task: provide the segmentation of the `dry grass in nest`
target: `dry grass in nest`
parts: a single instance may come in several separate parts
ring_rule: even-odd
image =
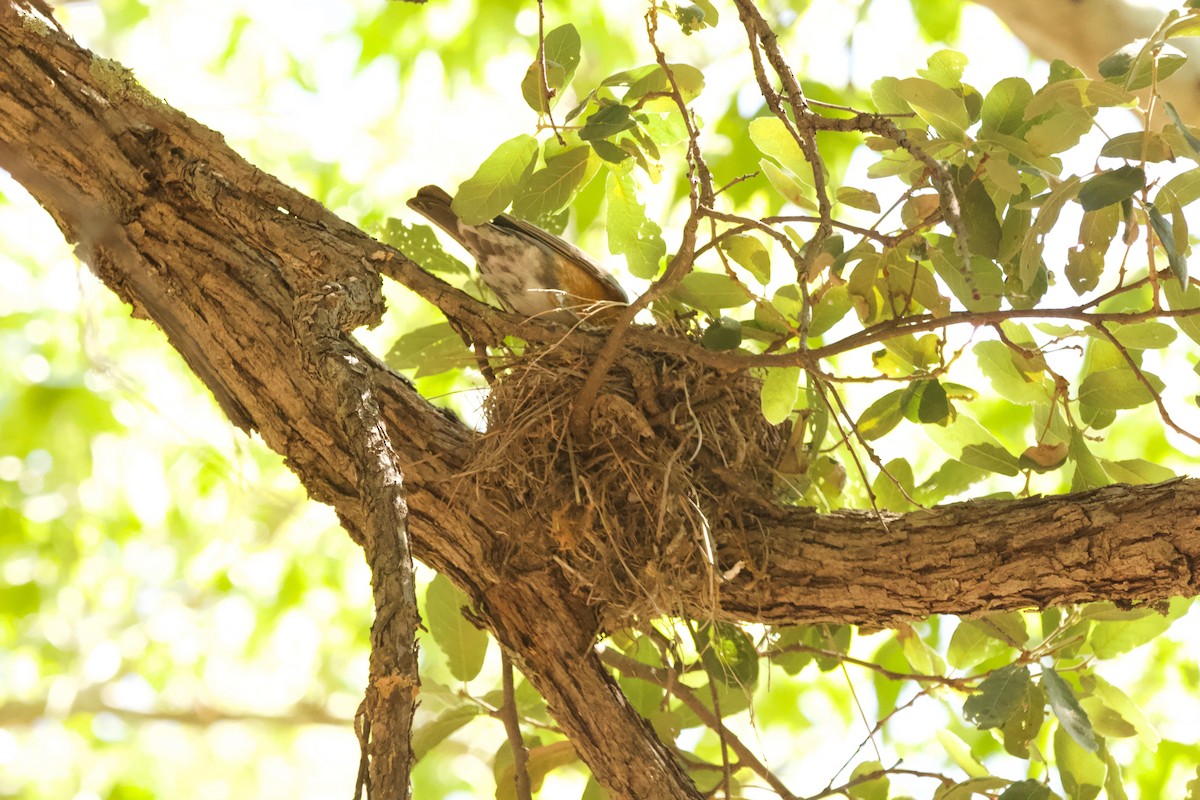
[[[628,349],[606,377],[591,416],[589,441],[575,442],[566,432],[572,405],[591,367],[591,359],[554,348],[524,354],[494,386],[486,407],[488,429],[470,468],[478,489],[516,514],[529,517],[528,536],[543,537],[589,601],[601,605],[608,628],[632,626],[664,614],[711,619],[723,573],[735,565],[721,563],[714,542],[740,528],[740,509],[745,507],[747,488],[770,486],[770,471],[785,437],[761,417],[758,379],[744,373],[726,374],[675,356]]]

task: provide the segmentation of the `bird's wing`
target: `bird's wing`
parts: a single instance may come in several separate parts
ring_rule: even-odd
[[[587,272],[611,290],[611,297],[606,298],[614,302],[628,303],[628,297],[624,289],[608,271],[598,266],[590,256],[565,240],[530,223],[507,214],[501,214],[492,222],[498,227],[505,228],[531,238],[579,265]]]
[[[488,224],[532,240],[574,262],[608,289],[613,302],[628,303],[628,297],[624,289],[611,274],[597,265],[590,256],[564,240],[534,225],[507,214],[501,214]],[[408,206],[439,226],[470,251],[474,249],[464,234],[466,229],[482,226],[472,226],[464,224],[452,208],[450,195],[439,187],[431,185],[419,190],[416,196],[408,201]]]

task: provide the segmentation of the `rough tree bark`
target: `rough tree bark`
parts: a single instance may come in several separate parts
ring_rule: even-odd
[[[313,286],[356,279],[374,282],[383,271],[450,311],[484,341],[506,327],[534,341],[561,337],[559,332],[481,306],[239,157],[218,136],[145,92],[121,67],[78,46],[37,10],[37,0],[0,0],[0,166],[15,176],[50,213],[83,261],[142,318],[152,320],[212,392],[232,421],[283,455],[314,498],[333,505],[351,536],[361,544],[368,521],[356,488],[354,446],[337,422],[337,397],[308,370],[292,332],[295,301]],[[756,546],[724,544],[722,563],[744,562],[745,568],[722,589],[720,613],[731,619],[795,623],[822,621],[884,625],[937,613],[967,614],[1095,600],[1142,601],[1197,594],[1200,547],[1200,481],[1181,480],[1150,487],[1112,487],[1075,496],[969,503],[885,518],[853,511],[826,515],[785,507],[747,513]],[[551,560],[510,532],[521,529],[486,497],[464,499],[455,480],[477,439],[471,430],[432,406],[367,352],[350,344],[367,371],[405,478],[413,555],[454,580],[475,602],[479,616],[538,690],[579,754],[615,798],[698,798],[698,792],[647,723],[633,711],[593,650],[598,619]],[[640,346],[676,350],[684,345],[644,331],[629,332]],[[570,345],[596,352],[602,340],[584,332],[571,337]]]

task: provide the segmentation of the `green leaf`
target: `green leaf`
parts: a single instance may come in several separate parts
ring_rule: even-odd
[[[1088,79],[1072,67],[1066,67],[1074,72],[1060,80],[1054,80],[1052,73],[1051,81],[1039,90],[1026,108],[1025,115],[1027,120],[1034,119],[1042,115],[1064,109],[1079,110],[1087,110],[1096,107],[1107,107],[1128,106],[1136,103],[1136,97],[1128,91],[1110,83]]]
[[[1187,145],[1190,149],[1193,158],[1200,158],[1200,139],[1193,134],[1190,128],[1185,124],[1176,108],[1171,102],[1167,101],[1165,104],[1166,112],[1172,123],[1182,136]]]
[[[566,72],[564,86],[570,82],[580,61],[581,37],[573,24],[568,23],[558,27],[546,33],[544,40],[544,53],[546,58],[562,65]]]
[[[846,316],[854,305],[847,287],[844,283],[827,287],[813,307],[808,330],[809,339],[821,336]]]
[[[737,625],[720,621],[700,626],[697,632],[697,645],[701,661],[710,676],[728,686],[750,690],[756,685],[759,673],[759,655],[751,637]]]
[[[1067,732],[1074,741],[1087,750],[1093,753],[1098,752],[1099,746],[1090,722],[1078,701],[1073,690],[1067,682],[1061,678],[1053,668],[1047,667],[1042,671],[1041,685],[1047,696],[1050,707],[1059,721],[1061,728]]]
[[[837,189],[835,194],[837,201],[851,207],[874,213],[880,212],[880,203],[875,193],[865,190],[847,186],[842,186]]]
[[[1135,131],[1115,136],[1107,141],[1099,152],[1102,157],[1119,158],[1135,161],[1141,161],[1144,155],[1146,161],[1152,162],[1173,161],[1175,154],[1162,134],[1156,132]]]
[[[997,439],[974,419],[959,411],[947,426],[930,425],[923,428],[927,435],[940,447],[950,455],[966,464],[1013,477],[1019,473],[1016,458],[1009,453]]]
[[[961,620],[951,637],[947,652],[947,662],[956,669],[966,669],[983,662],[1012,652],[1014,648],[1011,644],[998,638],[996,629],[983,620]]]
[[[966,229],[972,255],[993,259],[997,258],[1001,236],[1001,224],[998,218],[995,205],[982,181],[973,178],[969,169],[964,169],[959,174],[966,177],[966,184],[957,186],[963,224]]]
[[[984,99],[982,111],[981,137],[994,133],[1010,135],[1016,134],[1025,122],[1025,109],[1033,96],[1032,88],[1024,78],[1010,77],[1003,79],[993,86]]]
[[[1067,264],[1063,272],[1071,287],[1078,295],[1082,295],[1095,289],[1098,284],[1105,265],[1104,255],[1097,248],[1080,246],[1067,251]]]
[[[1053,739],[1055,765],[1067,796],[1072,800],[1092,800],[1098,796],[1103,786],[1107,767],[1097,752],[1078,743],[1061,726],[1055,732]]]
[[[588,146],[579,146],[564,151],[548,161],[545,167],[533,173],[525,183],[523,189],[513,204],[513,212],[522,219],[533,220],[556,213],[567,205],[581,186],[588,169],[588,164],[591,151]]]
[[[1033,779],[1026,779],[1010,784],[996,800],[1053,800],[1054,796],[1047,786]]]
[[[701,337],[701,345],[709,350],[720,351],[736,349],[742,343],[742,326],[740,320],[723,316],[710,321]]]
[[[816,191],[791,171],[777,165],[768,159],[760,159],[759,167],[774,189],[788,201],[802,208],[809,210],[816,210],[817,206],[813,199]]]
[[[913,510],[917,507],[909,500],[915,494],[915,481],[911,465],[906,459],[896,458],[887,462],[872,482],[871,489],[880,508],[897,512]],[[907,652],[905,654],[911,665],[912,659]],[[905,646],[909,645],[906,639]]]
[[[602,138],[588,142],[599,157],[608,163],[617,164],[634,157],[638,151],[636,145],[627,140],[618,145]]]
[[[1168,629],[1172,623],[1183,615],[1189,607],[1189,601],[1178,599],[1171,601],[1169,614],[1162,614],[1152,611],[1140,617],[1129,615],[1133,618],[1121,620],[1103,620],[1096,623],[1088,639],[1091,650],[1099,659],[1109,659],[1153,641]]]
[[[1160,285],[1171,311],[1182,311],[1200,308],[1200,287],[1189,285],[1184,291],[1179,284],[1175,282],[1168,281]],[[1200,343],[1200,316],[1181,316],[1174,319],[1175,323],[1183,333],[1195,342]]]
[[[1121,772],[1120,767],[1112,753],[1105,750],[1104,757],[1106,772],[1104,786],[1107,800],[1129,800],[1121,779]]]
[[[911,383],[903,392],[901,406],[905,417],[911,421],[926,424],[934,424],[944,422],[950,416],[950,403],[944,387],[936,380],[919,380]]]
[[[1196,168],[1174,176],[1164,184],[1157,194],[1154,201],[1155,205],[1170,208],[1173,199],[1183,207],[1200,198],[1200,168]]]
[[[647,67],[645,73],[629,81],[627,91],[622,99],[625,104],[632,104],[648,95],[665,94],[671,92],[671,83],[666,73],[658,64]],[[675,84],[678,88],[685,103],[689,103],[700,94],[705,84],[703,72],[692,65],[677,63],[668,65]],[[670,110],[675,110],[674,100],[668,100]]]
[[[453,209],[466,224],[475,225],[490,221],[504,211],[515,198],[520,187],[531,175],[536,164],[539,142],[533,137],[523,133],[499,145],[478,168],[473,176],[462,183],[452,202]]]
[[[1009,785],[1009,780],[985,774],[979,777],[974,777],[950,786],[944,784],[938,788],[932,796],[934,800],[976,800],[980,797],[991,797],[997,789]]]
[[[1023,137],[1030,151],[1037,156],[1047,156],[1064,152],[1076,146],[1093,125],[1093,119],[1089,112],[1081,108],[1065,107],[1053,111],[1033,122],[1025,132]]]
[[[762,153],[774,159],[786,169],[797,175],[802,174],[810,169],[795,138],[788,130],[782,120],[774,116],[753,118],[746,127],[751,140]]]
[[[1145,186],[1146,176],[1143,169],[1127,165],[1115,169],[1102,172],[1088,179],[1080,186],[1077,199],[1086,211],[1092,211],[1126,200]]]
[[[1019,279],[1022,286],[1027,288],[1031,287],[1040,268],[1044,239],[1055,226],[1062,209],[1068,201],[1074,198],[1079,191],[1080,179],[1076,176],[1072,176],[1059,183],[1043,201],[1035,220],[1028,230],[1020,250],[1019,269]]]
[[[1124,348],[1137,350],[1158,349],[1170,345],[1177,337],[1177,330],[1167,323],[1152,320],[1142,322],[1114,325],[1110,329],[1110,333]],[[1100,331],[1091,326],[1085,329],[1088,335],[1103,340],[1107,340]]]
[[[1098,461],[1088,448],[1081,432],[1073,429],[1069,446],[1070,457],[1076,463],[1071,487],[1071,491],[1080,491],[1108,485],[1112,482]]]
[[[799,395],[799,382],[802,369],[798,366],[767,368],[761,391],[761,404],[763,415],[770,424],[779,424],[788,418],[794,409]]]
[[[572,80],[580,60],[581,40],[578,32],[573,25],[567,24],[552,30],[545,35],[543,52],[546,64],[545,72],[546,87],[550,90],[549,107],[553,107],[563,95],[563,90]],[[542,65],[536,58],[528,69],[521,85],[522,95],[529,107],[540,113],[545,113],[547,106],[542,87]]]
[[[579,760],[574,749],[568,741],[558,741],[543,745],[536,745],[529,748],[527,757],[526,768],[533,791],[538,793],[547,775],[555,769],[574,763]],[[496,786],[495,800],[517,800],[515,778],[515,766],[511,760],[511,750],[507,743],[500,749],[508,758],[507,764],[497,758],[493,763]]]
[[[772,646],[776,649],[772,657],[772,664],[779,666],[790,676],[798,675],[813,659],[813,653],[797,650],[787,650],[791,646],[811,646],[810,640],[814,626],[800,625],[781,627],[774,629],[775,638]]]
[[[636,183],[631,174],[621,175],[611,171],[606,182],[607,217],[606,225],[609,251],[615,255],[624,255],[631,274],[638,278],[647,279],[653,278],[658,272],[660,263],[667,250],[660,226],[648,218],[645,207],[638,199]]]
[[[1113,52],[1100,61],[1098,68],[1099,74],[1108,81],[1121,85],[1131,92],[1150,86],[1156,77],[1159,82],[1174,73],[1186,63],[1187,55],[1172,45],[1160,43],[1148,48],[1146,39],[1137,39]]]
[[[1094,672],[1090,672],[1080,676],[1081,685],[1084,691],[1089,693],[1107,709],[1116,714],[1131,726],[1139,740],[1139,744],[1152,751],[1156,748],[1160,740],[1160,736],[1138,706],[1122,691]]]
[[[542,65],[536,61],[529,65],[520,86],[523,99],[530,108],[542,114],[555,105],[561,95],[560,89],[566,84],[566,69],[560,64],[547,58],[544,70],[544,83]]]
[[[955,297],[970,311],[994,311],[1000,308],[1004,291],[1004,276],[997,264],[990,259],[974,255],[970,260],[969,280],[963,269],[962,261],[954,251],[953,237],[936,235],[937,246],[929,250],[929,256],[936,275],[944,281]]]
[[[1036,685],[1030,684],[1021,707],[999,730],[1005,751],[1024,760],[1030,757],[1030,745],[1038,737],[1045,720],[1046,694]]]
[[[461,336],[446,322],[440,322],[407,332],[395,341],[385,357],[387,365],[394,370],[417,369],[416,377],[438,374],[447,370],[463,368],[472,362]]]
[[[898,639],[901,643],[902,652],[910,667],[915,672],[927,675],[939,675],[945,673],[945,664],[941,658],[916,632],[911,626],[902,624],[897,627],[895,632]]]
[[[964,703],[963,712],[965,719],[981,730],[1000,727],[1018,711],[1025,697],[1031,678],[1028,666],[1015,664],[995,671],[979,685],[977,689]]]
[[[481,670],[488,648],[489,638],[488,634],[471,623],[463,614],[463,608],[470,605],[469,599],[445,577],[437,574],[427,588],[425,607],[428,627],[434,640],[445,656],[451,674],[460,681],[471,681]]]
[[[432,227],[427,225],[409,225],[397,219],[389,217],[385,221],[382,237],[384,242],[396,248],[430,272],[454,275],[468,275],[470,271],[466,264],[446,253]]]
[[[635,126],[631,110],[628,106],[617,104],[604,106],[587,118],[583,127],[579,132],[580,139],[587,141],[606,139]]]
[[[1149,220],[1167,255],[1170,269],[1181,285],[1187,285],[1188,269],[1184,252],[1187,246],[1186,236],[1177,244],[1173,225],[1167,221],[1154,203],[1147,204],[1147,209]]]
[[[1018,369],[1014,361],[1012,350],[1003,342],[992,340],[986,340],[977,343],[974,348],[975,355],[982,371],[998,394],[1008,401],[1023,405],[1031,405],[1045,402],[1050,395],[1041,372],[1029,374]]]
[[[474,703],[468,703],[445,710],[434,719],[415,727],[412,736],[412,747],[414,760],[418,762],[439,744],[455,732],[481,715],[482,709]]]
[[[717,7],[709,0],[695,0],[694,4],[700,8],[704,13],[703,21],[705,27],[713,27],[717,24],[719,17]]]
[[[999,445],[984,443],[977,443],[964,446],[960,458],[963,463],[1001,474],[1011,476],[1019,474],[1020,468],[1019,461],[1006,449]]]
[[[742,234],[726,238],[720,246],[734,261],[747,270],[758,280],[764,284],[768,283],[770,278],[770,254],[764,243],[757,237],[750,234]]]
[[[857,428],[860,436],[867,440],[877,439],[889,433],[904,417],[904,412],[901,401],[905,394],[904,390],[897,389],[884,395],[869,406],[858,419]]]
[[[953,0],[910,0],[912,11],[922,35],[929,41],[951,41],[957,38],[960,24],[961,6]],[[957,54],[965,61],[965,57]]]
[[[926,68],[918,69],[917,74],[945,88],[952,90],[960,90],[963,74],[968,61],[967,56],[955,50],[945,49],[936,52],[928,58]],[[946,11],[951,11],[952,2],[948,0],[937,0],[938,4]]]
[[[1129,459],[1117,461],[1101,460],[1100,463],[1113,482],[1135,485],[1160,483],[1177,477],[1176,473],[1169,468],[1143,459]]]
[[[950,730],[937,730],[936,736],[946,753],[957,766],[973,778],[984,778],[989,776],[989,771],[972,755],[969,747],[964,740]]]
[[[942,87],[932,81],[920,78],[907,78],[899,81],[897,88],[899,94],[912,108],[923,121],[936,131],[939,136],[950,140],[961,141],[970,122],[968,113],[962,97],[950,90]]]
[[[890,784],[886,771],[881,763],[876,761],[867,761],[857,765],[851,773],[849,783],[853,784],[847,790],[848,796],[854,800],[887,800],[889,796]],[[878,777],[856,783],[853,781],[879,772]]]
[[[739,307],[749,302],[747,290],[734,279],[723,273],[695,271],[685,275],[673,292],[673,296],[687,305],[710,313],[719,309]]]
[[[1078,395],[1079,403],[1101,410],[1131,409],[1154,401],[1154,395],[1131,369],[1120,367],[1098,371],[1088,375],[1080,385]],[[1158,394],[1165,388],[1163,382],[1156,376],[1143,370],[1142,374]]]

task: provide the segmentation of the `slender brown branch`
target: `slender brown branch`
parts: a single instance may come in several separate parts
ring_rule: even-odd
[[[1181,427],[1173,420],[1158,390],[1150,381],[1142,369],[1104,323],[1100,322],[1095,324],[1096,329],[1100,331],[1121,355],[1139,382],[1146,388],[1157,408],[1160,417],[1165,424],[1177,433],[1200,445],[1200,437]]]
[[[532,791],[528,767],[529,754],[520,730],[519,715],[514,691],[513,666],[507,652],[502,651],[502,690],[505,704],[498,711],[505,728],[513,758],[515,793],[517,800],[532,800]]]
[[[601,385],[621,351],[623,341],[636,314],[674,288],[691,269],[695,259],[696,241],[701,205],[711,205],[713,194],[712,178],[699,146],[699,133],[666,58],[656,41],[657,21],[657,6],[652,6],[646,17],[647,37],[656,55],[656,61],[667,77],[677,109],[684,121],[689,136],[688,151],[689,174],[692,179],[689,216],[683,227],[680,248],[670,260],[663,275],[621,313],[580,389],[569,418],[568,426],[572,435],[580,439],[586,436],[589,418]]]

